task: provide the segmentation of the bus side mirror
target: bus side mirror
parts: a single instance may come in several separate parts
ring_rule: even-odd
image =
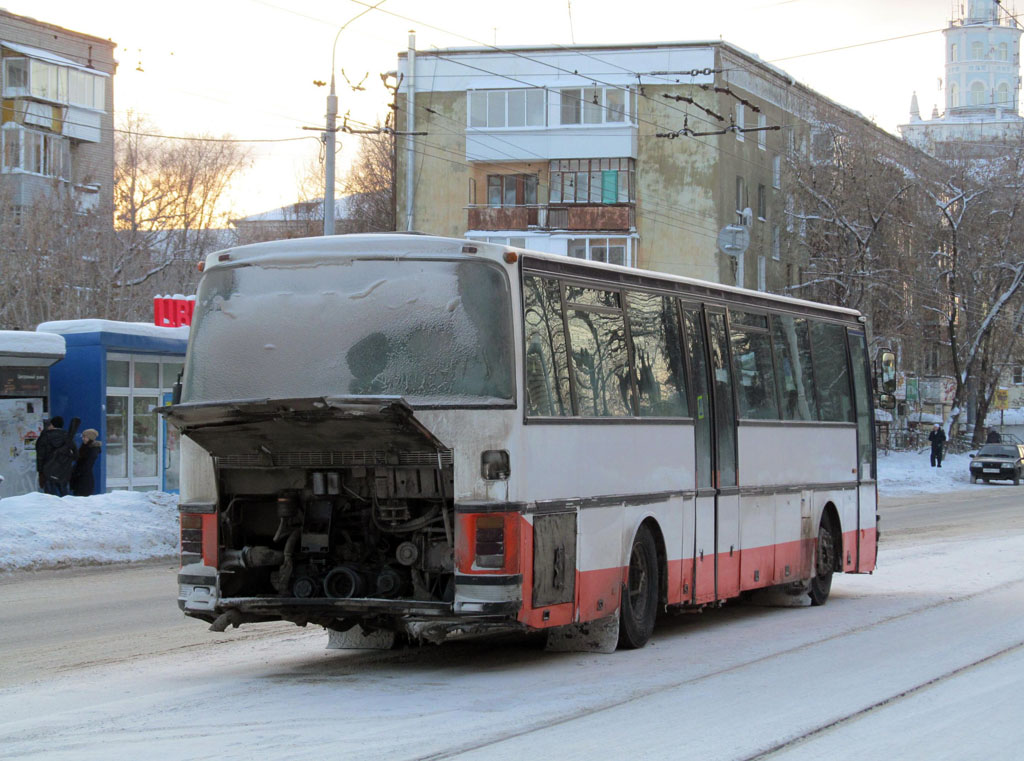
[[[178,377],[172,387],[172,404],[176,405],[181,402],[182,390],[182,373],[179,371]]]
[[[883,393],[879,395],[878,404],[878,408],[885,410],[893,410],[896,406],[896,400],[894,395],[887,393]]]
[[[879,372],[881,384],[881,390],[883,394],[891,395],[895,393],[897,387],[896,372],[896,358],[894,352],[887,350],[883,350],[880,355],[879,366]]]

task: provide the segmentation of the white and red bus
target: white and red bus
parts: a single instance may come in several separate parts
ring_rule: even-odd
[[[456,634],[510,629],[602,633],[603,642],[638,648],[650,638],[658,611],[708,606],[763,588],[824,604],[835,572],[870,573],[876,561],[876,494],[871,379],[863,319],[854,311],[679,277],[462,240],[391,234],[289,240],[228,249],[208,256],[199,288],[180,400],[165,412],[182,433],[180,606],[187,614],[223,627],[271,619],[320,624],[335,632],[398,633],[435,642]]]

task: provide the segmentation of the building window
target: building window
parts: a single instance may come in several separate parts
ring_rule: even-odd
[[[976,41],[971,43],[971,58],[975,60],[979,60],[984,59],[984,47],[982,42]]]
[[[743,103],[737,103],[735,113],[735,124],[738,129],[735,132],[737,141],[744,141],[745,137],[742,131],[745,125],[745,111]]]
[[[779,225],[774,225],[772,229],[772,258],[777,261],[781,259],[781,233]],[[787,274],[787,282],[789,278]]]
[[[1002,81],[997,88],[997,92],[996,105],[1003,107],[1008,107],[1012,106],[1012,102],[1008,83]]]
[[[766,187],[762,184],[758,184],[757,211],[757,216],[760,221],[765,221],[767,217],[767,194]]]
[[[71,175],[70,148],[70,141],[63,136],[26,129],[12,123],[7,123],[0,132],[0,138],[3,144],[2,154],[3,160],[2,171],[6,173],[13,172],[21,172],[69,180]]]
[[[979,106],[986,105],[986,96],[984,83],[976,81],[970,85],[969,100],[969,106]]]
[[[741,176],[737,174],[736,179],[735,198],[736,212],[741,215],[748,206],[747,188],[745,179]]]
[[[623,123],[627,121],[627,97],[627,91],[619,88],[587,87],[585,88],[565,88],[560,90],[560,124],[567,125],[613,123]]]
[[[960,106],[959,89],[957,83],[952,83],[950,90],[950,108],[956,108]]]
[[[757,132],[757,140],[758,148],[762,150],[766,150],[766,142],[767,132],[765,129],[767,125],[765,114],[758,114],[758,127],[761,131]]]
[[[46,101],[71,105],[101,111],[105,109],[105,77],[84,70],[30,58],[12,58],[4,58],[3,75],[3,94],[7,97],[31,97]]]
[[[545,127],[546,101],[545,90],[539,88],[529,89],[482,91],[471,91],[469,99],[469,127],[474,128],[498,128]]]
[[[997,56],[999,60],[1004,61],[1008,61],[1008,47],[1007,43],[1003,42],[998,45],[997,51]]]
[[[580,238],[568,240],[567,252],[570,257],[592,261],[596,261],[625,266],[632,266],[632,259],[629,238]]]
[[[781,156],[777,154],[773,156],[772,164],[773,178],[772,183],[774,188],[781,189],[781,176],[782,172],[781,167]]]
[[[487,204],[492,207],[533,205],[537,205],[537,195],[538,179],[537,175],[515,174],[496,175],[487,175]]]
[[[1015,366],[1012,370],[1012,383],[1015,385],[1024,385],[1024,367],[1020,366]]]
[[[766,257],[762,255],[758,255],[758,283],[757,287],[759,291],[766,291]]]
[[[956,43],[951,44],[951,52],[950,54],[951,58],[951,62],[958,62],[959,58],[958,57],[958,47]]]
[[[635,179],[634,160],[630,158],[608,159],[582,159],[552,160],[550,164],[549,203],[578,203],[601,204],[630,203],[635,200]]]

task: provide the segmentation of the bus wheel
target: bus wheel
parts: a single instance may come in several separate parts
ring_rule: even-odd
[[[836,539],[833,533],[832,522],[824,517],[819,527],[817,546],[815,553],[815,574],[812,579],[808,590],[812,605],[824,605],[829,596],[833,573],[836,563],[837,550]]]
[[[626,582],[623,588],[622,596],[618,642],[620,647],[632,649],[643,647],[652,635],[655,622],[659,598],[658,581],[659,576],[656,545],[650,530],[645,526],[641,526],[633,540]]]

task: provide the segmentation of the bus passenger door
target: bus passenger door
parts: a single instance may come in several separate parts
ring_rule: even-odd
[[[711,376],[711,386],[714,405],[716,516],[715,544],[716,550],[716,597],[720,600],[738,595],[740,590],[739,501],[736,430],[736,420],[728,336],[724,310],[706,309]]]
[[[703,316],[699,308],[683,308],[695,403],[696,486],[697,490],[694,560],[694,592],[692,603],[709,602],[737,595],[740,582],[739,541],[739,494],[737,485],[736,422],[724,310],[708,308]]]

